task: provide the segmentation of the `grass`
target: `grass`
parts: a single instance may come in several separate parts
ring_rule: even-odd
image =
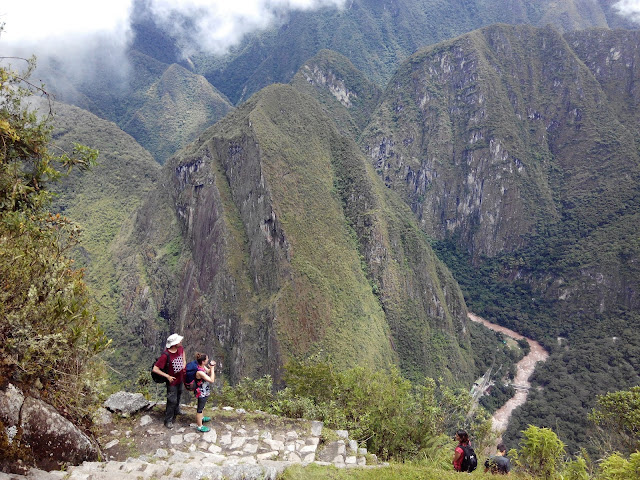
[[[461,474],[450,469],[442,468],[426,461],[421,462],[391,463],[387,466],[366,468],[338,468],[334,466],[322,466],[313,464],[308,466],[297,466],[289,467],[278,480],[459,480]],[[472,474],[465,474],[464,478],[488,478],[480,465]],[[509,477],[515,480],[523,480],[532,478],[523,474],[513,473]]]

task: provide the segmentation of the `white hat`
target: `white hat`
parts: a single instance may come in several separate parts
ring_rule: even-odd
[[[167,339],[165,347],[169,348],[180,343],[183,339],[183,338],[184,337],[174,333],[174,334],[170,335]]]

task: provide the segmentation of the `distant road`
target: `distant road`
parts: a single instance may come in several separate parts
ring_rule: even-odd
[[[548,358],[549,354],[538,342],[525,337],[507,328],[492,323],[474,314],[469,312],[468,317],[470,320],[481,324],[490,329],[501,333],[516,340],[526,339],[530,347],[530,353],[527,355],[516,364],[516,376],[513,382],[516,389],[515,395],[493,414],[492,421],[494,430],[501,433],[506,429],[510,418],[515,408],[525,403],[531,385],[529,379],[533,373],[537,362],[544,362]]]

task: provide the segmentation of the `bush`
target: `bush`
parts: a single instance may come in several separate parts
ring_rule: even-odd
[[[530,425],[523,433],[523,438],[520,445],[521,447],[520,451],[515,459],[516,463],[519,467],[532,475],[548,479],[555,477],[563,460],[565,453],[565,445],[557,436],[553,431],[547,428],[540,428]]]
[[[24,100],[35,93],[47,93],[27,81],[34,66],[33,61],[28,61],[26,71],[20,73],[0,66],[0,359],[0,384],[10,381],[28,386],[36,386],[41,390],[40,395],[47,398],[64,414],[74,421],[89,420],[86,410],[87,384],[85,374],[91,360],[107,346],[108,342],[91,307],[82,271],[74,269],[68,253],[79,241],[80,229],[66,218],[48,211],[52,195],[47,186],[63,175],[57,168],[68,171],[73,167],[87,168],[95,162],[97,152],[77,144],[73,155],[53,156],[48,149],[51,136],[51,116],[41,120],[35,112],[24,105]]]
[[[601,462],[600,473],[597,479],[608,480],[637,480],[640,476],[640,452],[632,453],[628,461],[618,453],[614,453]]]
[[[366,445],[369,451],[385,458],[394,457],[400,459],[412,457],[423,449],[432,447],[433,441],[447,431],[463,427],[475,432],[480,444],[488,443],[491,434],[489,416],[480,408],[470,420],[467,416],[470,406],[470,398],[467,392],[438,387],[435,381],[427,379],[423,385],[414,386],[394,369],[387,371],[374,371],[360,366],[340,372],[329,364],[313,358],[302,362],[291,362],[285,368],[286,388],[274,394],[270,376],[257,380],[243,379],[236,387],[224,386],[221,395],[220,402],[252,410],[260,410],[283,416],[323,421],[328,428],[349,430],[351,437]]]

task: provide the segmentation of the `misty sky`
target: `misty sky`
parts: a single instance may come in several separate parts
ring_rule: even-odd
[[[640,22],[640,0],[622,0],[613,5],[624,15],[629,16],[635,21]]]
[[[96,1],[78,0],[0,0],[0,23],[5,23],[5,29],[0,35],[0,57],[18,53],[23,56],[38,55],[39,59],[52,55],[63,60],[71,58],[82,60],[91,55],[100,48],[114,58],[124,58],[123,54],[130,39],[129,32],[130,13],[134,1],[146,2],[157,23],[178,40],[188,39],[180,44],[191,51],[182,51],[189,56],[195,50],[203,50],[216,54],[224,54],[248,33],[268,27],[278,18],[293,10],[305,10],[323,7],[340,8],[353,0],[100,0]],[[640,23],[640,0],[620,0],[614,6],[622,14]],[[177,13],[191,18],[194,27],[187,33],[181,31],[176,20]]]
[[[0,40],[5,46],[52,52],[65,49],[71,41],[76,44],[84,42],[87,37],[109,38],[113,45],[126,44],[129,30],[129,16],[133,0],[87,1],[83,0],[1,0],[0,5],[0,21],[6,24]],[[190,37],[198,40],[200,47],[215,53],[221,53],[240,40],[246,33],[267,27],[278,16],[292,10],[302,10],[323,7],[340,7],[346,0],[148,0],[152,12],[157,20],[171,31],[176,23],[171,21],[177,12],[191,16],[197,24],[197,31],[190,33]],[[179,31],[171,32],[179,36]]]

